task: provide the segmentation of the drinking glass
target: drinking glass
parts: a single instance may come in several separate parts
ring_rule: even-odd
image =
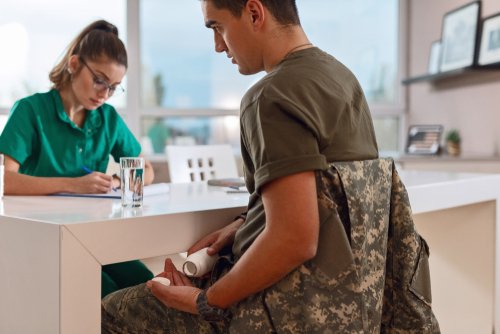
[[[143,190],[144,182],[143,184],[144,168],[144,158],[136,157],[121,157],[120,160],[121,195],[122,207],[141,207],[143,202]]]

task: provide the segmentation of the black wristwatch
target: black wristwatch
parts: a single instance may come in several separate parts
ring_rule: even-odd
[[[208,304],[206,293],[206,290],[202,290],[197,297],[196,302],[198,312],[201,317],[205,320],[209,322],[215,322],[222,321],[229,322],[231,318],[231,314],[229,310],[219,308]]]

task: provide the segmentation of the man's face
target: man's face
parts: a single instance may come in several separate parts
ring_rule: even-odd
[[[226,51],[227,57],[231,59],[233,64],[237,64],[240,73],[245,75],[254,74],[263,70],[262,63],[259,64],[258,47],[252,38],[254,32],[252,28],[252,21],[250,15],[246,14],[245,10],[240,18],[234,16],[229,10],[223,9],[217,9],[210,0],[201,1],[205,24],[209,28],[213,29],[214,35],[215,51],[221,53]]]

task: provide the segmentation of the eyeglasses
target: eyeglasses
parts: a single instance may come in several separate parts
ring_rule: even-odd
[[[80,58],[80,60],[85,67],[89,70],[93,77],[93,88],[97,91],[102,93],[103,92],[108,91],[108,95],[109,97],[114,96],[115,92],[122,93],[125,91],[123,87],[119,85],[111,85],[108,83],[103,79],[99,77],[83,59],[84,58]]]

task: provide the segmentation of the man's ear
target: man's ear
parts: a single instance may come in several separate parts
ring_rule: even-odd
[[[265,17],[265,12],[263,4],[258,0],[248,0],[245,6],[246,14],[251,16],[250,17],[251,21],[254,26],[255,27],[259,27],[264,23]]]

